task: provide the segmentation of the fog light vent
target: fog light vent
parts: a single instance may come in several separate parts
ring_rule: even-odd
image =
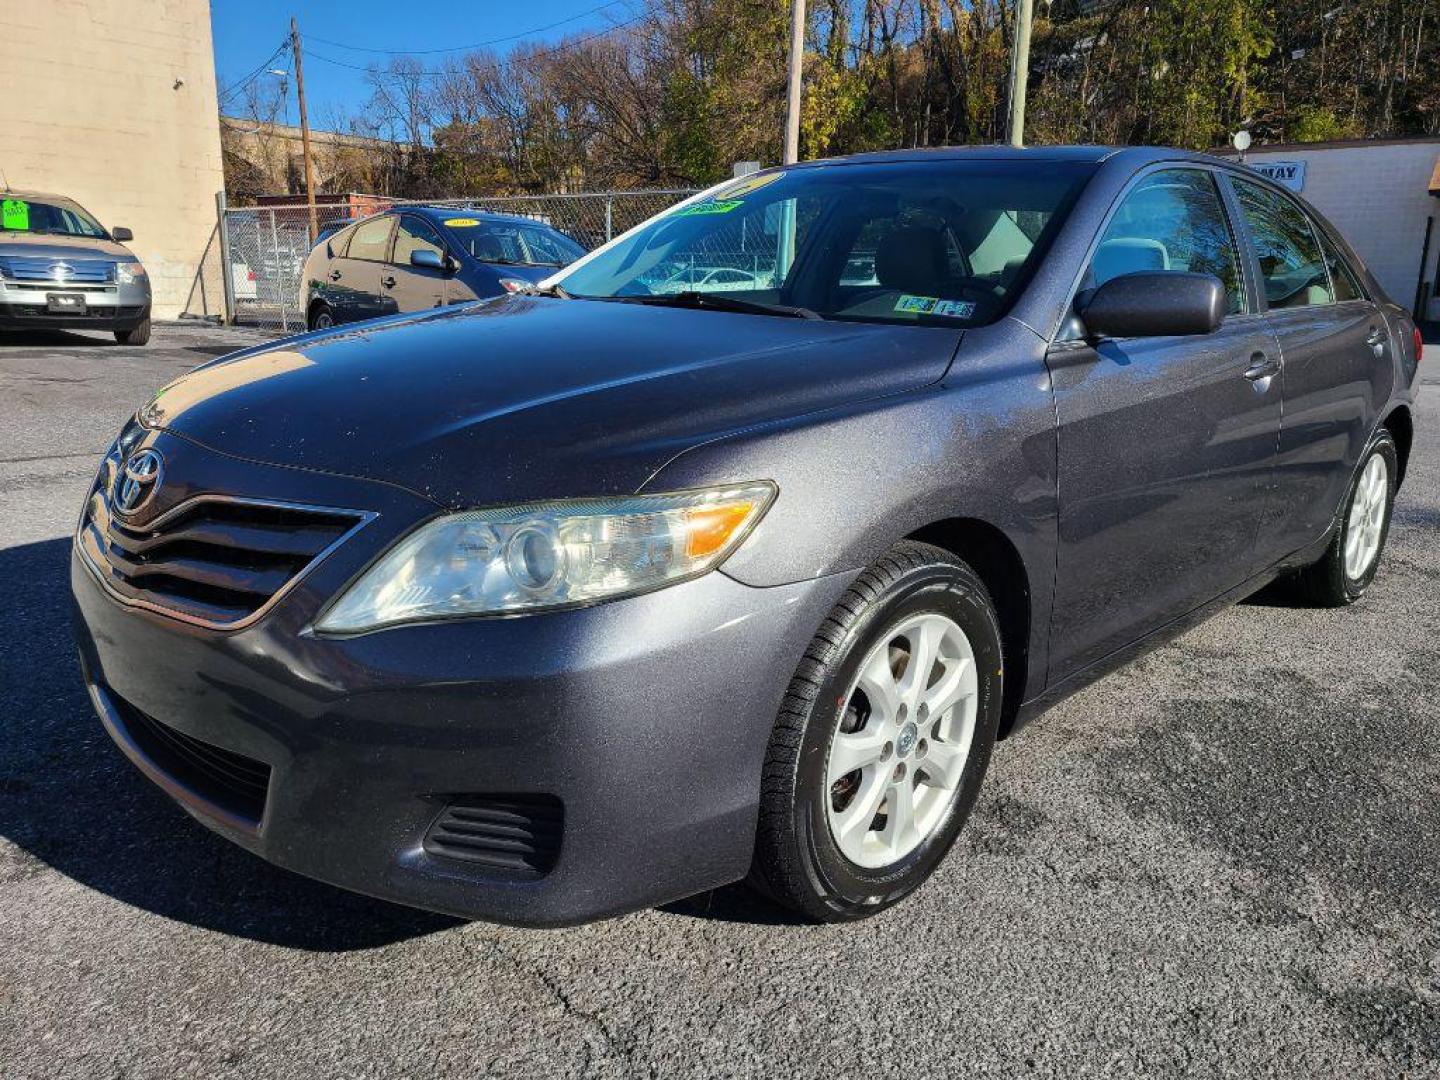
[[[428,854],[530,875],[543,875],[553,867],[558,857],[563,831],[563,806],[557,798],[545,795],[498,795],[494,796],[467,796],[453,800],[432,824],[424,839],[424,848]]]

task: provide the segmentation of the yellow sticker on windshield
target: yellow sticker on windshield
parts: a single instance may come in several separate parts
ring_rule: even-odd
[[[453,218],[444,220],[443,224],[448,227],[462,228],[467,227],[474,227],[481,224],[480,219],[468,218]]]
[[[30,225],[29,204],[23,200],[7,198],[0,201],[0,228],[9,231],[29,231]]]

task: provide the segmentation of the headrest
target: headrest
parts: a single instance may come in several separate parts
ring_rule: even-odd
[[[947,275],[944,241],[940,231],[916,226],[908,226],[891,230],[878,244],[875,257],[875,273],[879,283],[888,288],[925,295],[935,295]]]

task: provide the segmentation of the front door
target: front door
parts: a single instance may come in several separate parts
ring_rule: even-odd
[[[428,250],[445,259],[446,247],[435,229],[417,215],[405,214],[399,218],[395,234],[392,263],[382,278],[382,286],[387,287],[396,311],[413,312],[441,306],[446,302],[447,274],[442,269],[414,266],[411,262],[412,253],[419,250]]]
[[[1238,251],[1213,173],[1204,167],[1163,168],[1143,176],[1122,199],[1101,237],[1082,287],[1095,287],[1121,274],[1143,271],[1187,271],[1214,274],[1226,287],[1230,312],[1218,332],[1200,336],[1057,342],[1049,351],[1058,420],[1058,541],[1049,674],[1052,685],[1238,585],[1263,568],[1264,555],[1255,548],[1280,428],[1280,393],[1274,377],[1254,377],[1276,353],[1276,343],[1241,273]]]

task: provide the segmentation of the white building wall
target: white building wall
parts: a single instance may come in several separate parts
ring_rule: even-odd
[[[215,224],[215,193],[224,187],[208,0],[9,0],[3,4],[4,43],[0,47],[0,166],[12,187],[71,196],[109,227],[126,226],[136,234],[131,246],[151,276],[155,317],[175,317],[183,308]]]
[[[1256,148],[1247,153],[1246,162],[1305,161],[1304,189],[1299,193],[1339,229],[1394,301],[1408,309],[1414,305],[1427,217],[1435,217],[1424,279],[1432,282],[1425,317],[1440,318],[1440,301],[1433,295],[1440,252],[1440,199],[1428,194],[1429,183],[1440,156],[1440,139],[1389,143],[1385,142]]]

